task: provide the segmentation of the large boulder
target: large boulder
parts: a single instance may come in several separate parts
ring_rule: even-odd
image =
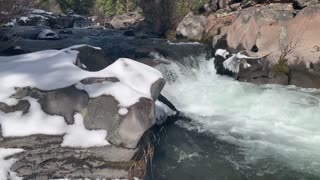
[[[1,69],[0,82],[12,82],[4,84],[0,91],[0,150],[11,148],[23,149],[20,153],[12,155],[15,159],[12,163],[12,168],[7,170],[9,174],[27,179],[50,179],[79,178],[100,179],[131,178],[135,176],[142,179],[146,168],[145,156],[140,152],[145,152],[144,144],[138,143],[147,136],[147,131],[156,124],[155,103],[165,83],[161,73],[151,67],[129,59],[120,59],[103,69],[96,69],[88,63],[88,59],[95,61],[95,56],[91,57],[84,52],[97,52],[99,48],[82,45],[59,50],[50,50],[37,52],[25,55],[6,57],[0,57]],[[97,58],[98,64],[103,62]],[[4,163],[1,158],[0,163]]]
[[[112,28],[117,29],[124,29],[137,28],[139,25],[144,19],[144,18],[140,13],[136,12],[130,12],[125,14],[119,15],[115,15],[109,23],[112,27]]]
[[[23,26],[49,26],[49,18],[42,15],[36,14],[37,15],[32,14],[28,16],[19,17],[16,21],[18,25]]]
[[[319,0],[293,0],[293,5],[294,5],[296,9],[302,9],[308,6],[318,4],[319,2]]]
[[[56,32],[49,29],[44,29],[37,35],[37,39],[40,40],[58,40],[62,38],[56,33]]]
[[[205,16],[201,15],[195,15],[191,12],[186,16],[185,16],[183,20],[180,23],[177,28],[177,34],[187,38],[191,40],[201,40],[207,23],[207,19]]]

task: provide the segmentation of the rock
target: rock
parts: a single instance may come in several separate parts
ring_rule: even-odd
[[[17,24],[23,26],[48,26],[50,25],[49,20],[50,19],[42,15],[36,14],[30,14],[30,15],[17,18]]]
[[[33,136],[18,138],[5,138],[0,144],[0,148],[22,148],[26,151],[15,155],[12,157],[17,160],[11,168],[12,171],[17,173],[18,176],[27,179],[34,180],[43,178],[44,179],[59,179],[68,177],[69,178],[85,178],[94,179],[101,178],[105,179],[124,178],[128,178],[128,171],[132,165],[131,160],[134,159],[134,155],[137,153],[138,149],[126,149],[113,146],[95,147],[83,149],[84,148],[75,148],[61,147],[60,145],[63,140],[62,136],[35,135]]]
[[[250,82],[256,84],[273,84],[288,85],[289,83],[289,75],[288,73],[279,71],[280,72],[274,72],[274,70],[270,67],[273,65],[268,64],[268,60],[264,59],[254,59],[252,60],[248,60],[248,63],[252,66],[249,68],[243,68],[239,71],[238,76],[238,80],[244,82]]]
[[[149,159],[144,153],[149,154],[152,148],[148,139],[151,137],[150,128],[156,124],[155,103],[165,83],[160,72],[146,65],[127,59],[120,59],[106,68],[89,72],[76,67],[85,63],[91,70],[96,67],[89,64],[100,64],[103,58],[99,56],[100,49],[84,45],[80,45],[65,49],[37,52],[29,56],[3,57],[1,73],[5,76],[0,77],[0,81],[10,75],[6,68],[15,67],[10,64],[10,60],[14,60],[18,64],[20,69],[13,70],[27,75],[23,79],[25,87],[17,83],[12,89],[10,84],[4,87],[12,90],[10,100],[17,100],[13,105],[7,103],[8,98],[1,94],[0,111],[1,124],[0,139],[0,148],[23,148],[23,152],[10,156],[16,160],[11,170],[24,179],[63,179],[67,178],[96,179],[129,179],[133,177],[144,178],[145,173]],[[10,123],[18,117],[23,127],[20,132],[7,130],[18,124]],[[87,146],[82,143],[95,140],[102,138],[103,143]],[[36,72],[26,70],[20,67],[38,67]],[[65,77],[55,80],[43,77],[53,75],[57,77]],[[71,136],[74,145],[66,143]],[[66,81],[69,85],[61,86],[60,81]],[[39,56],[43,57],[35,60],[27,57],[39,58]],[[60,72],[64,68],[67,72]],[[0,91],[0,93],[7,93],[7,91]],[[47,79],[45,83],[41,78]],[[28,83],[37,82],[32,85]],[[30,119],[34,122],[30,124]]]
[[[224,32],[223,36],[216,36],[213,40],[213,46],[217,48],[221,46],[233,53],[244,51],[260,54],[257,56],[266,57],[261,59],[247,61],[252,67],[240,69],[238,77],[240,81],[250,82],[260,84],[266,84],[270,83],[294,85],[307,88],[313,88],[317,87],[319,75],[317,71],[310,68],[310,65],[318,64],[320,55],[318,48],[320,40],[317,34],[318,25],[320,22],[320,5],[309,6],[301,10],[295,17],[293,7],[289,4],[271,4],[271,5],[259,7],[253,7],[242,10],[236,21]]]
[[[115,15],[109,23],[113,28],[114,29],[125,29],[134,28],[138,27],[139,23],[143,21],[144,19],[144,17],[137,12],[131,12],[121,15]]]
[[[71,31],[73,30],[61,30],[60,29],[59,34],[75,34]]]
[[[306,7],[311,5],[315,5],[319,3],[319,0],[293,0],[293,4],[296,10],[297,9],[302,9]]]
[[[207,21],[206,17],[202,15],[195,15],[191,12],[186,16],[184,18],[180,23],[177,28],[177,34],[179,34],[191,40],[201,40]]]
[[[55,32],[49,29],[45,29],[43,30],[38,34],[37,39],[40,40],[59,40],[61,39],[59,35]]]
[[[94,48],[90,46],[80,46],[82,47],[73,48],[78,51],[79,51],[78,58],[80,61],[82,63],[77,66],[82,67],[85,69],[89,71],[98,71],[103,69],[112,63],[113,62],[108,61],[103,52],[100,48]]]
[[[126,31],[122,34],[125,36],[127,36],[131,37],[135,36],[135,32],[132,30],[127,30],[129,31]]]
[[[20,46],[12,46],[2,51],[0,54],[6,56],[10,56],[23,54],[30,53],[30,51],[22,49]]]
[[[320,72],[319,68],[320,66],[320,62],[311,65],[311,67],[307,67],[305,63],[297,63],[290,66],[290,84],[292,84],[301,87],[313,88],[317,88],[320,89]]]
[[[216,71],[217,69],[217,74],[232,76],[234,76],[234,73],[227,69],[223,66],[223,62],[228,58],[220,55],[216,55],[215,57],[214,64]],[[229,59],[230,56],[228,56]]]
[[[204,30],[204,34],[202,39],[208,41],[215,37],[216,36],[221,37],[219,38],[216,37],[216,39],[221,39],[221,38],[227,31],[229,26],[235,21],[236,17],[236,15],[234,14],[226,14],[221,16],[210,14],[207,18],[207,23]]]
[[[273,4],[275,5],[271,5],[262,7],[252,7],[242,10],[239,17],[232,24],[228,30],[227,36],[228,50],[234,53],[238,52],[242,50],[250,50],[256,45],[260,49],[265,49],[260,45],[269,46],[268,48],[277,48],[277,43],[274,43],[272,39],[281,37],[276,35],[281,32],[276,32],[277,29],[281,29],[282,24],[283,24],[294,17],[293,13],[293,9],[291,5]],[[239,34],[243,34],[240,37]]]

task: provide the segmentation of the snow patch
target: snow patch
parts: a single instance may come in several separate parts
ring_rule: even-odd
[[[222,57],[227,58],[227,57],[229,54],[230,53],[226,50],[222,49],[218,49],[217,51],[216,49],[215,56],[219,56],[218,55]]]
[[[9,113],[5,113],[0,110],[0,123],[2,127],[2,134],[4,137],[8,137],[12,136],[17,137],[27,136],[35,134],[39,134],[54,135],[62,134],[66,132],[66,124],[62,116],[57,116],[49,115],[43,112],[40,105],[36,99],[30,98],[25,98],[25,100],[28,100],[30,104],[30,108],[28,113],[24,114],[20,111]]]
[[[126,108],[121,108],[118,110],[118,114],[121,115],[126,115],[128,113],[128,109]]]
[[[11,20],[13,21],[7,23],[2,26],[5,27],[10,27],[15,26],[16,22],[17,23],[16,19]]]
[[[107,135],[107,131],[105,130],[89,130],[85,128],[81,114],[77,114],[74,116],[75,122],[73,125],[70,125],[67,127],[66,134],[63,139],[63,143],[60,145],[62,146],[86,148],[96,146],[103,146],[110,145],[106,139]]]
[[[16,173],[10,171],[10,167],[16,162],[16,160],[11,158],[12,159],[6,159],[6,157],[11,156],[15,154],[20,153],[24,151],[23,149],[12,149],[0,148],[0,179],[3,180],[7,179],[16,180],[22,180],[22,178],[16,176]]]
[[[29,17],[28,17],[22,16],[24,17],[21,17],[18,19],[26,23],[29,19]]]

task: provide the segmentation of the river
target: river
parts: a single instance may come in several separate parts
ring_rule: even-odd
[[[271,85],[257,85],[239,82],[228,77],[217,75],[212,60],[205,60],[204,56],[187,58],[173,62],[169,65],[162,65],[158,68],[168,80],[163,93],[189,120],[179,119],[173,124],[161,130],[159,145],[156,150],[153,162],[153,173],[148,175],[150,179],[163,180],[276,180],[320,180],[320,91],[287,86]]]

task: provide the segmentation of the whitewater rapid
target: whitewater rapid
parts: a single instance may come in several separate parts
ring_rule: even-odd
[[[203,57],[193,58],[192,57],[179,61],[173,62],[169,65],[162,65],[158,68],[164,75],[168,81],[163,92],[166,97],[171,100],[182,113],[192,119],[192,122],[180,121],[177,122],[178,125],[192,131],[197,131],[200,133],[207,133],[214,136],[221,141],[235,145],[239,148],[237,153],[245,158],[242,159],[235,157],[226,157],[227,160],[232,161],[239,170],[243,169],[254,168],[257,173],[275,173],[281,168],[285,168],[303,173],[315,175],[320,177],[320,91],[287,86],[271,85],[264,85],[260,86],[246,83],[238,82],[228,77],[217,75],[213,63],[213,59],[207,60]]]

